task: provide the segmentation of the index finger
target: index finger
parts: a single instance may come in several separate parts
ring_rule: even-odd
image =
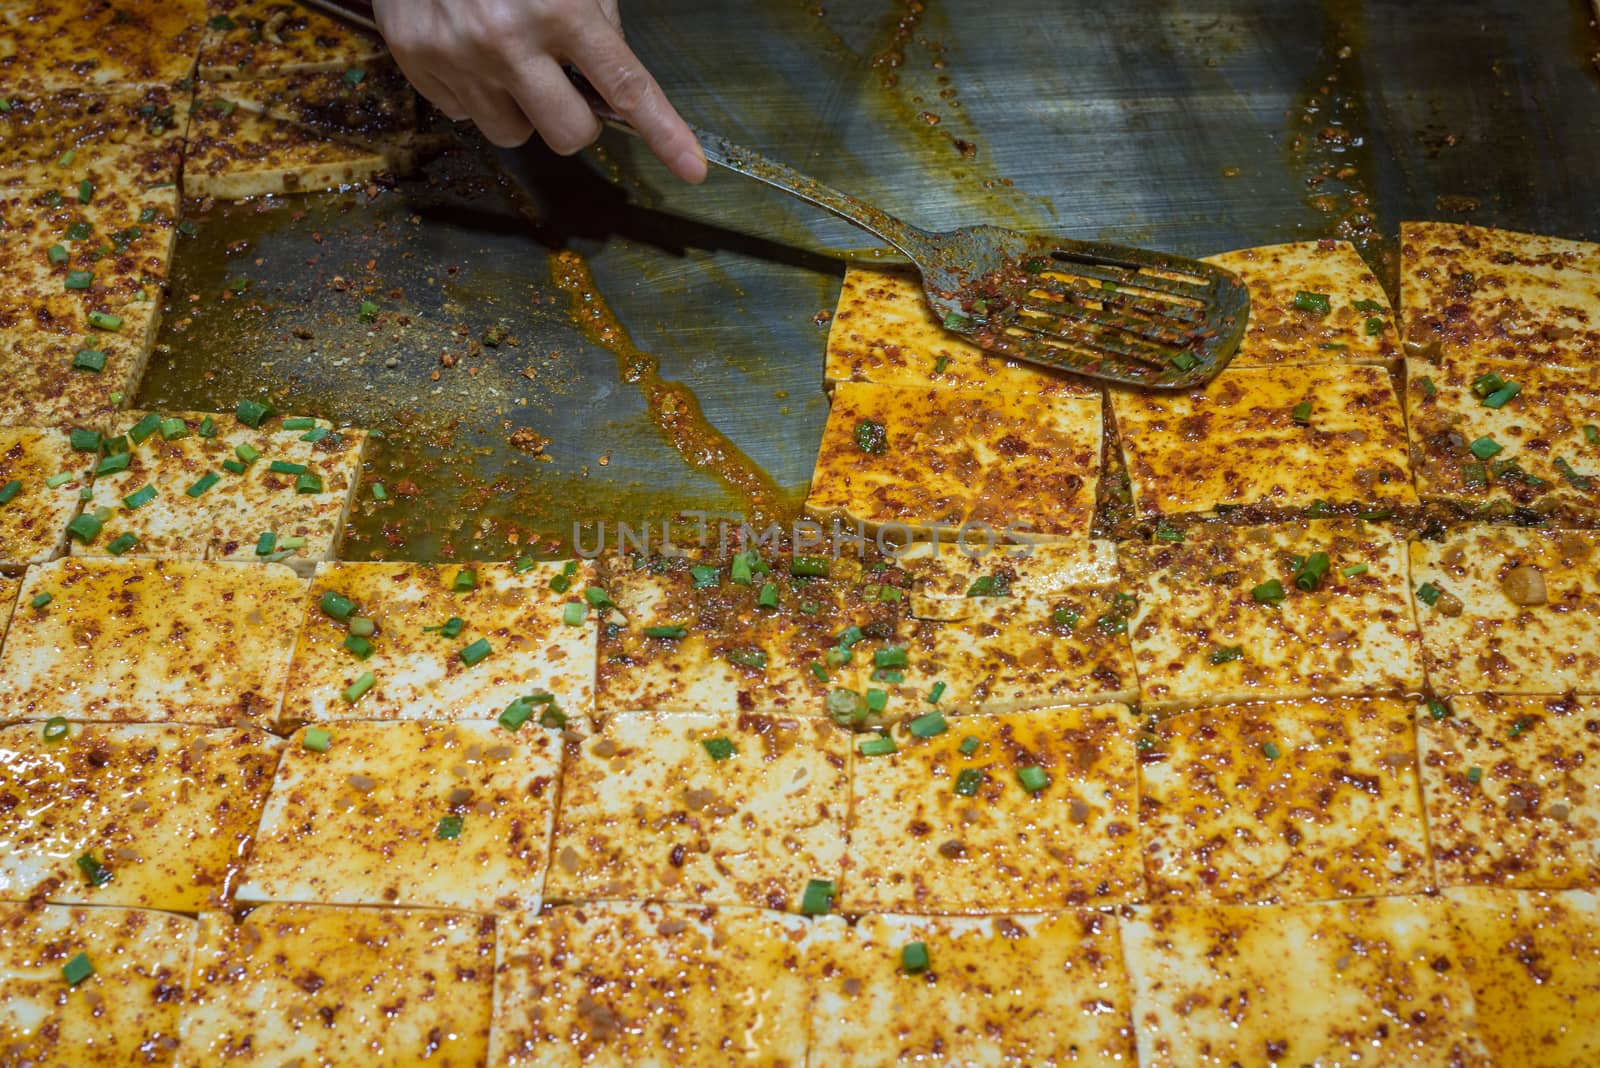
[[[632,125],[653,151],[679,177],[694,184],[704,180],[707,164],[699,142],[656,82],[613,26],[601,19],[584,27],[566,49],[568,59],[577,66],[612,108]]]

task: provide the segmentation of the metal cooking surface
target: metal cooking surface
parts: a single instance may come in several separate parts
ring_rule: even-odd
[[[628,35],[688,117],[933,229],[984,221],[1197,254],[1313,236],[1351,236],[1388,279],[1395,228],[1403,218],[1444,218],[1600,240],[1600,48],[1582,3],[1258,3],[1092,5],[1041,0],[815,5],[730,0],[635,0],[627,6]],[[488,153],[470,142],[392,190],[283,198],[198,212],[199,234],[181,239],[168,315],[139,400],[148,406],[229,409],[242,397],[268,393],[287,409],[376,427],[388,435],[369,467],[394,498],[380,507],[364,491],[345,556],[443,559],[555,550],[576,521],[661,519],[686,508],[738,513],[742,500],[708,469],[691,467],[649,418],[640,390],[620,377],[618,357],[573,324],[569,294],[552,285],[547,252],[566,246],[587,257],[598,291],[641,350],[659,357],[662,377],[693,389],[708,420],[768,473],[797,509],[826,416],[820,358],[842,263],[824,253],[862,248],[864,234],[755,184],[721,172],[699,189],[678,186],[628,137],[609,133],[597,153],[567,161],[528,149],[511,160],[536,188],[536,222],[528,221]],[[361,321],[361,300],[380,306],[376,322]],[[494,327],[506,337],[497,348],[480,341]]]

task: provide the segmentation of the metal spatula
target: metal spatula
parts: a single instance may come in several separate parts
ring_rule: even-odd
[[[1199,261],[1132,248],[977,226],[941,233],[923,230],[713,133],[692,127],[709,161],[765,183],[832,212],[896,247],[919,268],[928,300],[946,328],[981,347],[1009,357],[1097,378],[1151,388],[1180,389],[1203,383],[1224,367],[1236,349],[1245,329],[1249,300],[1245,286],[1230,272]],[[314,5],[373,26],[368,0],[307,0]],[[633,131],[580,76],[572,79],[607,124]]]

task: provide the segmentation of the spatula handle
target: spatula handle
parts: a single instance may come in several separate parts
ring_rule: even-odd
[[[368,0],[302,0],[306,5],[318,8],[336,16],[373,30],[378,29],[373,6]]]

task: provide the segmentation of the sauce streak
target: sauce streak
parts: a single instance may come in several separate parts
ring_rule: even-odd
[[[639,386],[652,422],[688,465],[709,471],[746,501],[746,519],[758,527],[781,518],[782,492],[774,481],[730,440],[708,422],[691,390],[681,383],[661,379],[657,357],[639,349],[597,289],[591,271],[581,256],[569,250],[551,253],[551,280],[555,287],[569,296],[571,321],[586,338],[615,355],[622,381]]]

